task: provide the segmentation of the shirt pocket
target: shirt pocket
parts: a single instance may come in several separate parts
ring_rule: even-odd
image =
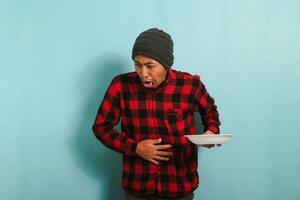
[[[183,136],[186,135],[190,134],[190,126],[189,117],[190,111],[187,109],[170,109],[165,112],[164,123],[167,129],[168,134],[171,144],[180,145],[186,144],[187,142],[187,138]]]
[[[167,129],[170,134],[174,136],[182,136],[189,133],[190,124],[188,119],[189,115],[189,110],[175,109],[170,109],[172,110],[167,110],[165,113],[164,122]]]
[[[171,144],[172,146],[172,150],[173,154],[172,158],[176,161],[178,161],[183,162],[186,157],[190,155],[190,151],[191,145],[192,145],[184,135],[188,135],[191,134],[190,127],[191,129],[191,124],[189,118],[190,110],[186,109],[173,109],[165,111],[164,123],[168,133],[167,135],[166,142]]]

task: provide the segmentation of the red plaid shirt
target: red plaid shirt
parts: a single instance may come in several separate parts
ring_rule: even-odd
[[[214,100],[207,92],[204,85],[200,80],[199,76],[177,71],[169,68],[166,80],[161,85],[154,89],[145,88],[139,78],[136,72],[132,72],[116,76],[112,81],[106,92],[97,114],[93,127],[94,134],[103,144],[112,149],[123,154],[123,175],[122,182],[123,188],[132,192],[138,195],[156,195],[162,197],[180,197],[185,196],[193,191],[197,188],[199,180],[197,169],[198,154],[197,146],[188,141],[184,134],[196,134],[196,130],[194,122],[194,112],[198,112],[201,114],[204,127],[204,131],[209,130],[217,134],[219,133],[219,116]],[[145,139],[156,139],[162,137],[162,144],[171,144],[173,148],[169,149],[173,154],[168,161],[162,161],[157,165],[145,160],[137,155],[135,151],[138,142]],[[118,124],[121,117],[121,133],[113,127]]]

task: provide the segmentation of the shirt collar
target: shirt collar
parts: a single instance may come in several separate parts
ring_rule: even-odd
[[[174,78],[175,80],[175,74],[172,69],[171,66],[168,70],[168,72],[165,82],[167,83],[165,84],[169,84]]]

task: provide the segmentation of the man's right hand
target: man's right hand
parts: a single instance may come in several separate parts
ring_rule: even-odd
[[[158,165],[160,163],[157,161],[167,161],[170,159],[167,157],[172,155],[172,152],[162,151],[165,149],[167,149],[173,147],[169,144],[159,145],[160,144],[162,140],[160,139],[147,139],[141,141],[137,144],[136,151],[137,154],[144,159],[149,161],[153,163]]]

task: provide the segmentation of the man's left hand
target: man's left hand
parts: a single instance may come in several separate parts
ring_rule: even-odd
[[[203,144],[205,145],[200,145],[207,148],[215,147],[215,144]],[[201,135],[215,134],[215,133],[209,130],[206,131],[206,132]],[[220,145],[222,144],[217,144],[218,147],[222,146]]]

